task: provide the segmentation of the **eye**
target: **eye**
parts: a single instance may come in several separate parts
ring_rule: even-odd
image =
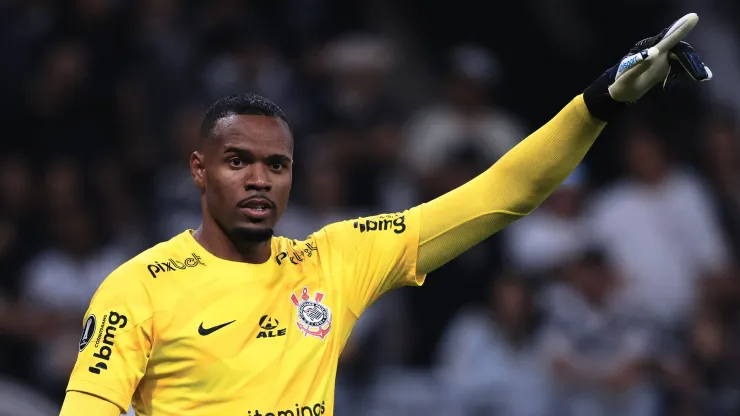
[[[274,162],[269,164],[270,169],[274,170],[275,171],[279,171],[285,168],[285,164],[280,162]]]
[[[228,159],[228,163],[230,167],[235,168],[240,168],[244,166],[245,166],[245,162],[242,159],[235,157]]]

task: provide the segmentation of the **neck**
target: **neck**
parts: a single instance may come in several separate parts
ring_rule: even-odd
[[[268,261],[271,255],[271,240],[257,243],[251,242],[235,241],[226,233],[211,219],[207,220],[204,218],[202,225],[192,235],[198,243],[211,254],[219,258],[230,261],[247,263],[260,264]]]

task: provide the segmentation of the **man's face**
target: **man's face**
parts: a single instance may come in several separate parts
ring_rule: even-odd
[[[286,123],[276,118],[258,115],[233,115],[218,120],[210,138],[206,138],[202,148],[203,153],[195,152],[191,158],[191,168],[197,185],[204,195],[208,212],[226,233],[254,240],[267,240],[286,207],[292,183],[293,138]]]

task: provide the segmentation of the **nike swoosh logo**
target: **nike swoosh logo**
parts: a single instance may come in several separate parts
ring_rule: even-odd
[[[205,328],[203,327],[203,323],[201,323],[198,329],[198,333],[202,336],[205,336],[210,334],[234,322],[235,322],[235,320],[209,328]]]

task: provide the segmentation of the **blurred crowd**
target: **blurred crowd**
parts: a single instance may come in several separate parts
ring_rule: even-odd
[[[77,351],[82,317],[98,284],[117,266],[144,249],[199,224],[200,206],[186,160],[197,144],[199,123],[205,107],[220,96],[247,91],[263,94],[283,107],[296,135],[295,191],[277,233],[299,239],[331,222],[374,213],[399,211],[440,195],[474,177],[558,111],[634,43],[695,6],[704,20],[696,45],[718,77],[704,95],[692,87],[635,105],[629,117],[610,125],[582,166],[535,212],[431,274],[423,288],[396,290],[372,306],[357,326],[343,356],[337,383],[337,415],[416,415],[577,416],[740,415],[740,136],[738,90],[736,43],[740,6],[730,1],[655,0],[610,6],[611,21],[588,1],[531,0],[501,5],[495,17],[470,0],[442,6],[413,0],[385,1],[282,0],[274,2],[170,0],[1,0],[0,5],[0,116],[3,128],[0,179],[0,416],[51,415],[58,411]]]

